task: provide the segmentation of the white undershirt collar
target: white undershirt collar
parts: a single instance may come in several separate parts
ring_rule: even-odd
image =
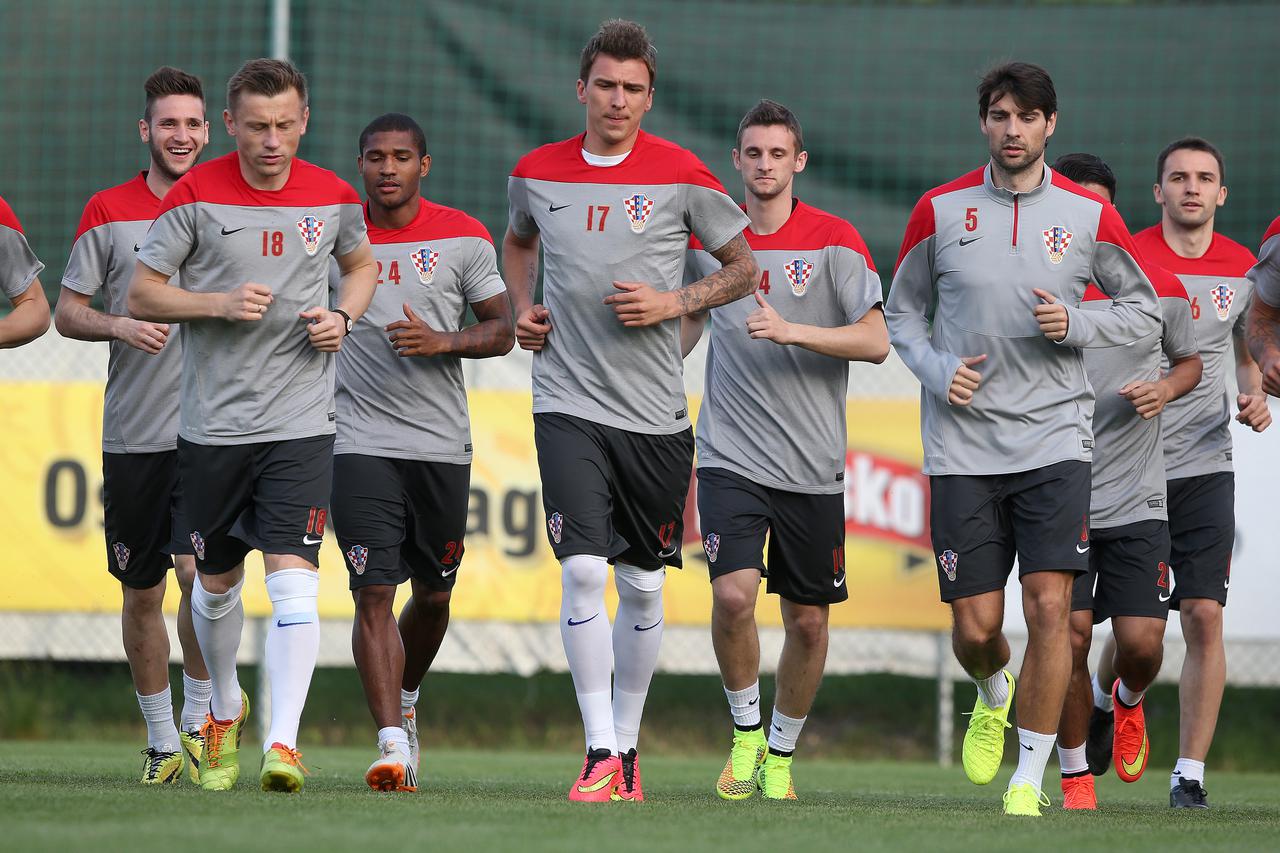
[[[619,155],[606,156],[594,154],[582,148],[581,153],[584,160],[590,165],[598,167],[610,167],[618,165],[627,159],[631,152],[630,150]]]

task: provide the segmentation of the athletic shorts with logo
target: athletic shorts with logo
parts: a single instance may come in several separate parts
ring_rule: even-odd
[[[189,537],[190,528],[184,516],[185,502],[178,470],[177,451],[172,450],[152,453],[103,453],[103,481],[104,521],[108,571],[124,585],[134,589],[150,589],[163,581],[168,570],[173,567],[172,555],[187,555],[195,553]]]
[[[1230,579],[1230,565],[1235,533],[1234,500],[1234,474],[1230,472],[1217,472],[1209,474],[1168,480],[1168,509],[1171,544],[1171,563],[1174,581],[1171,609],[1179,610],[1181,601],[1190,598],[1212,599],[1225,606]]]
[[[198,571],[207,574],[222,574],[240,564],[251,549],[267,554],[295,555],[316,566],[327,520],[332,473],[334,435],[232,445],[202,445],[178,438],[178,460],[181,479],[188,486],[185,493],[190,542],[196,554]]]
[[[1095,528],[1090,531],[1089,570],[1074,579],[1071,607],[1073,611],[1092,610],[1094,625],[1118,616],[1137,616],[1167,619],[1172,583],[1170,571],[1170,536],[1168,523],[1157,518],[1109,528]]]
[[[351,590],[374,585],[397,585],[411,578],[432,591],[451,591],[462,559],[469,504],[470,465],[339,453],[334,457],[332,504],[334,530],[346,562]]]
[[[843,494],[815,494],[795,492],[764,486],[724,468],[699,468],[697,498],[704,548],[711,580],[742,569],[759,569],[767,581],[766,591],[798,604],[817,605],[836,603],[848,600],[844,560],[845,523]],[[768,539],[768,560],[764,559],[766,534]]]
[[[534,413],[535,438],[550,545],[558,561],[582,553],[650,570],[682,566],[683,514],[692,472],[694,446],[691,428],[672,434],[645,434],[602,425],[573,416],[556,413]]]
[[[1016,555],[1020,577],[1039,571],[1072,571],[1079,573],[1088,571],[1090,546],[1087,518],[1090,503],[1091,473],[1088,462],[1070,460],[1023,472],[994,475],[947,475],[930,477],[931,538],[938,564],[941,600],[947,602],[1004,588]]]

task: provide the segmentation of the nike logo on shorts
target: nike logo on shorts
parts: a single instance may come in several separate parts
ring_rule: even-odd
[[[652,629],[658,626],[663,621],[660,618],[658,621],[647,627],[643,627],[638,624],[634,626],[634,630],[638,632],[647,631]]]
[[[843,575],[837,579],[835,579],[834,584],[835,588],[841,588],[844,584],[846,580],[846,576]]]
[[[441,577],[446,578],[450,576],[456,572],[460,567],[456,566],[448,570],[441,572]]]
[[[583,620],[575,621],[570,617],[567,621],[567,625],[571,626],[575,626],[579,625],[584,624],[591,621],[599,615],[598,613],[587,619]]]
[[[1158,599],[1161,603],[1168,602],[1171,598],[1171,592],[1166,594],[1158,594]]]
[[[313,538],[308,535],[304,535],[303,540],[303,545],[314,545],[322,543],[322,538]]]
[[[678,550],[678,545],[673,545],[668,549],[664,549],[658,553],[658,557],[665,559],[674,556]]]
[[[1081,545],[1077,544],[1076,549],[1078,553],[1083,554],[1087,553],[1090,549],[1091,545],[1086,545],[1082,547]]]

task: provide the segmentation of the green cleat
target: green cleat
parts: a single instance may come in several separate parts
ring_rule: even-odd
[[[767,753],[759,769],[757,777],[760,791],[766,799],[777,800],[796,800],[791,771],[793,756],[781,756],[771,753]]]
[[[1003,671],[1008,683],[1008,696],[1004,705],[996,709],[989,708],[979,695],[974,706],[963,742],[962,761],[967,776],[974,784],[983,785],[990,783],[998,773],[1003,754],[1005,730],[1011,726],[1007,718],[1013,705],[1015,685],[1014,679],[1010,673]]]
[[[743,731],[735,727],[734,732],[733,744],[729,758],[716,784],[716,791],[719,797],[726,800],[740,800],[748,798],[754,794],[758,788],[757,773],[765,757],[767,744],[762,728]]]
[[[154,785],[173,784],[177,782],[181,776],[183,760],[181,751],[161,751],[149,746],[141,751],[144,756],[144,763],[141,780],[143,785]]]
[[[1051,804],[1047,795],[1039,791],[1030,783],[1020,783],[1010,787],[1003,796],[1004,812],[1007,815],[1037,817],[1041,816],[1040,809],[1041,805],[1047,807]]]
[[[180,731],[180,739],[182,751],[184,755],[188,778],[192,784],[199,785],[199,768],[203,756],[204,738],[197,732]]]
[[[247,695],[241,690],[242,708],[238,717],[231,721],[218,721],[209,714],[199,733],[203,740],[203,753],[198,772],[199,784],[203,790],[230,790],[239,778],[239,748],[242,731],[250,709]]]
[[[262,791],[275,791],[289,793],[298,793],[304,785],[304,774],[308,772],[301,763],[299,752],[276,741],[264,755],[260,779]]]

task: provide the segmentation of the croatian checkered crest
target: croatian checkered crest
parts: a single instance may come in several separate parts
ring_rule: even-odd
[[[560,544],[562,539],[563,527],[564,519],[560,512],[553,512],[548,519],[548,525],[551,536],[553,540],[556,544]]]
[[[439,252],[433,251],[430,247],[422,246],[411,253],[410,258],[421,282],[425,284],[431,283],[440,257]]]
[[[366,566],[369,550],[366,546],[356,544],[352,546],[346,553],[346,556],[357,575],[363,575]]]
[[[654,201],[642,193],[634,193],[624,199],[623,203],[629,222],[632,231],[636,233],[643,232],[654,207]]]
[[[704,539],[703,544],[704,550],[710,563],[716,562],[718,555],[718,551],[721,540],[720,535],[715,533],[708,533]]]
[[[308,256],[313,256],[317,253],[323,233],[325,222],[312,215],[306,215],[297,222],[298,231],[304,243],[304,247]]]
[[[127,570],[127,566],[131,553],[129,548],[124,544],[120,542],[115,542],[112,547],[118,566],[119,570],[123,575]]]
[[[957,574],[958,555],[953,551],[948,549],[938,556],[939,562],[949,581],[955,581]]]
[[[1220,283],[1213,288],[1209,292],[1218,317],[1220,321],[1226,321],[1229,317],[1231,307],[1234,297],[1236,291],[1230,287],[1225,283]]]

